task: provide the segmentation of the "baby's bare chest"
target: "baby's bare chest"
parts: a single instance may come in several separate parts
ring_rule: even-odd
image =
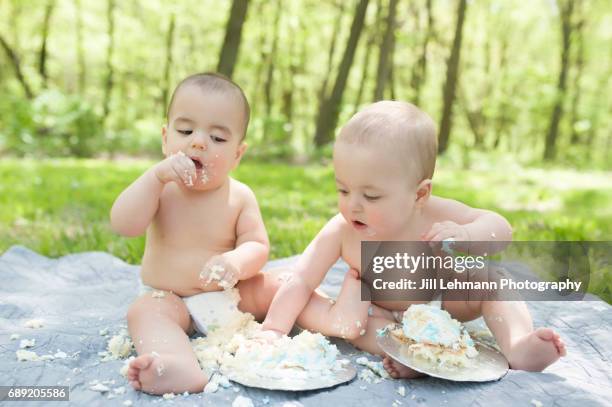
[[[217,248],[233,247],[236,240],[236,226],[240,211],[240,206],[228,199],[208,199],[190,200],[168,197],[161,199],[159,208],[153,223],[154,238],[168,245],[179,245],[185,247],[206,247],[212,249]]]

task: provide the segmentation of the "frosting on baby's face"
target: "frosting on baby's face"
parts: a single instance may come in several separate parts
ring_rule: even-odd
[[[208,90],[204,90],[195,85],[184,85],[176,93],[168,119],[168,125],[163,130],[163,151],[166,156],[174,154],[183,154],[190,158],[194,164],[197,174],[188,182],[193,189],[202,190],[214,188],[224,183],[229,173],[239,162],[246,148],[246,144],[242,141],[244,116],[243,108],[232,95]]]

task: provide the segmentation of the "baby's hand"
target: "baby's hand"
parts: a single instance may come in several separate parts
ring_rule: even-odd
[[[187,157],[181,150],[179,152],[168,157],[155,166],[155,174],[160,181],[164,184],[171,182],[181,183],[191,188],[195,183],[196,177],[196,167],[192,160]]]
[[[199,277],[203,285],[207,285],[214,281],[218,282],[219,286],[225,289],[232,288],[239,280],[239,269],[234,265],[223,255],[215,255],[209,259],[200,273]]]
[[[470,238],[464,225],[460,225],[451,221],[443,221],[445,222],[434,223],[428,233],[422,235],[422,240],[429,242],[430,247],[436,252],[446,251],[444,252],[452,251],[455,245],[455,242],[466,242],[470,240]]]

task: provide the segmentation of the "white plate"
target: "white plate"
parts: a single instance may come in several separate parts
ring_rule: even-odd
[[[245,386],[273,390],[296,391],[301,391],[314,390],[332,387],[350,381],[355,377],[357,372],[355,368],[350,365],[346,365],[341,369],[333,371],[331,375],[324,375],[317,377],[305,379],[291,379],[285,378],[281,379],[262,376],[257,377],[241,375],[241,371],[224,371],[222,368],[222,373],[231,380]]]
[[[509,365],[506,359],[501,353],[494,349],[479,342],[475,342],[475,347],[478,352],[477,356],[471,360],[470,366],[453,368],[441,367],[432,364],[420,358],[413,357],[407,349],[407,345],[400,342],[391,335],[390,329],[386,329],[384,335],[377,337],[377,341],[382,350],[395,360],[400,363],[427,375],[443,379],[462,382],[463,381],[482,382],[499,380],[508,372]],[[398,325],[391,329],[399,328]]]

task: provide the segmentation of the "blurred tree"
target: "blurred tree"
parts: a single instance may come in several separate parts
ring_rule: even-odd
[[[575,28],[576,52],[574,65],[573,96],[571,103],[570,126],[571,124],[571,144],[577,144],[581,141],[581,139],[578,122],[580,121],[580,115],[579,110],[581,94],[581,81],[585,62],[584,59],[584,29],[586,22],[586,17],[582,9],[582,2],[578,2],[576,5],[576,10],[577,20],[575,24]]]
[[[320,105],[328,93],[328,83],[333,71],[335,51],[344,13],[344,2],[340,1],[339,3],[333,2],[333,4],[337,10],[337,16],[334,21],[329,49],[327,56],[327,68],[324,74],[324,79],[318,93],[318,101]]]
[[[376,12],[375,23],[366,27],[366,32],[368,38],[364,48],[363,54],[362,73],[354,106],[353,115],[359,110],[362,100],[364,90],[368,81],[370,65],[370,57],[377,41],[379,35],[380,27],[382,27],[382,0],[377,0],[376,7]]]
[[[242,29],[246,18],[248,6],[248,0],[233,0],[229,18],[226,25],[225,35],[217,67],[217,71],[231,78],[236,64],[241,38]]]
[[[104,86],[103,115],[104,120],[107,120],[110,110],[110,103],[111,95],[114,83],[114,75],[113,58],[115,45],[114,39],[115,23],[114,18],[115,0],[107,0],[107,12],[106,16],[107,20],[107,33],[109,44],[107,48],[106,67],[106,77]]]
[[[456,86],[459,76],[459,65],[462,36],[462,30],[465,17],[466,7],[466,0],[459,0],[457,11],[457,20],[453,44],[447,64],[447,68],[446,79],[443,90],[443,110],[439,133],[439,153],[444,153],[448,147],[450,133],[452,126],[452,112],[455,96]]]
[[[329,143],[333,138],[333,133],[337,124],[342,98],[344,92],[358,42],[363,27],[368,4],[368,0],[359,0],[356,7],[349,37],[336,78],[335,83],[330,96],[325,98],[320,105],[317,117],[316,127],[314,141],[316,147],[321,147]]]
[[[28,99],[32,99],[34,95],[28,82],[23,74],[21,65],[19,57],[16,53],[7,42],[4,37],[0,33],[0,44],[4,50],[10,61],[12,65],[18,80],[23,89],[25,94]]]
[[[386,21],[386,28],[380,47],[379,58],[378,63],[376,84],[373,97],[373,101],[383,100],[385,87],[391,73],[392,59],[392,52],[394,47],[395,37],[396,12],[398,0],[390,0],[389,3]]]
[[[166,36],[166,57],[163,78],[163,88],[161,97],[161,101],[162,117],[166,117],[166,107],[169,100],[168,100],[171,84],[170,72],[173,62],[173,48],[174,40],[175,22],[176,16],[174,12],[171,12],[169,24]]]
[[[559,10],[561,25],[562,40],[561,55],[561,64],[558,79],[555,101],[545,141],[545,147],[543,156],[544,160],[551,160],[555,158],[556,152],[556,146],[559,130],[559,126],[563,113],[563,106],[565,99],[567,75],[570,61],[569,60],[571,44],[571,37],[573,28],[572,23],[572,17],[574,9],[574,0],[557,0],[557,6]]]
[[[419,106],[421,102],[421,95],[422,89],[427,79],[427,70],[428,50],[430,42],[434,36],[434,23],[432,5],[432,0],[426,0],[426,18],[427,24],[425,30],[425,34],[421,46],[421,51],[418,60],[413,66],[411,80],[411,87],[414,91],[413,102],[415,105]],[[417,13],[417,20],[420,16]]]
[[[47,87],[47,83],[48,77],[46,66],[47,56],[47,44],[49,32],[51,18],[55,4],[55,0],[48,0],[45,7],[44,18],[42,26],[41,43],[39,55],[39,72],[42,79],[42,87],[45,88]]]
[[[277,0],[276,5],[276,11],[273,24],[272,45],[269,53],[267,53],[267,66],[266,79],[264,85],[265,116],[265,118],[267,124],[272,113],[273,101],[273,88],[274,82],[275,62],[279,56],[277,55],[279,36],[279,28],[280,24],[282,7],[281,2]],[[266,128],[264,132],[264,138],[269,129]]]
[[[85,92],[86,76],[86,72],[85,51],[83,43],[83,24],[82,9],[81,0],[74,0],[74,4],[76,17],[76,45],[78,77],[78,90],[80,95],[83,95]]]

